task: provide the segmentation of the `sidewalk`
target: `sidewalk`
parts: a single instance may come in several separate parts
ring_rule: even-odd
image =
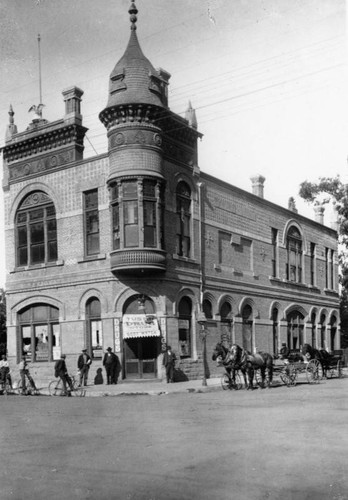
[[[85,389],[85,397],[110,397],[132,395],[150,395],[152,396],[165,395],[177,393],[194,393],[209,392],[217,390],[222,390],[220,378],[207,379],[207,386],[202,386],[202,379],[175,383],[167,383],[161,380],[155,380],[121,381],[116,385],[88,385]],[[40,388],[40,393],[44,395],[48,395],[48,388],[45,387]]]

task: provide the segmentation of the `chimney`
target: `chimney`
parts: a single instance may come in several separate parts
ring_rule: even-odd
[[[324,213],[325,209],[323,204],[318,204],[314,206],[315,217],[315,221],[321,224],[324,224]]]
[[[264,198],[264,183],[266,179],[262,175],[258,174],[250,178],[252,182],[252,193],[257,196],[261,198]]]
[[[80,88],[73,86],[63,91],[62,94],[64,98],[65,104],[65,112],[64,121],[68,122],[72,122],[82,124],[81,106],[80,105],[82,96],[84,92]]]

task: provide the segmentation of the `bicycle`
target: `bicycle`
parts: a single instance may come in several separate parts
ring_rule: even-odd
[[[22,379],[22,378],[19,379],[15,387],[15,391],[17,394],[24,395],[40,395],[40,391],[37,388],[34,381],[29,372],[28,370],[25,375],[27,378],[28,384],[26,384],[25,388],[23,388]]]
[[[70,377],[71,382],[71,386],[68,382],[67,384],[69,388],[65,392],[62,380],[60,377],[58,379],[52,380],[49,384],[48,388],[50,396],[66,396],[70,394],[71,396],[82,397],[86,394],[83,388],[79,386],[78,379],[77,381],[74,375]]]

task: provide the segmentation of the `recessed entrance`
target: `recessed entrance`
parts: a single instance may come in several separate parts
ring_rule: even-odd
[[[159,351],[159,339],[151,337],[152,338],[140,338],[124,339],[124,377],[127,379],[152,379],[157,377],[157,358]]]

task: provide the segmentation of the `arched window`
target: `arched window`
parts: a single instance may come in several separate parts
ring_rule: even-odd
[[[248,303],[243,307],[242,314],[242,326],[243,344],[243,348],[250,352],[253,352],[253,315],[252,307]]]
[[[103,338],[101,316],[101,306],[100,302],[98,298],[93,297],[88,300],[86,304],[86,331],[87,335],[86,342],[86,347],[91,357],[96,358],[101,358],[103,351]]]
[[[220,308],[221,328],[221,342],[230,346],[232,343],[232,324],[233,320],[232,313],[232,305],[228,302],[224,302]]]
[[[279,352],[279,333],[278,310],[275,306],[272,311],[272,320],[273,340],[273,351],[276,356]]]
[[[37,191],[28,195],[22,202],[17,211],[15,220],[16,228],[16,264],[18,267],[53,262],[57,260],[57,237],[56,214],[54,205],[48,195],[41,191]]]
[[[184,297],[180,300],[178,308],[179,317],[178,322],[179,320],[179,341],[180,357],[187,357],[191,356],[192,343],[191,334],[191,324],[192,308],[192,304],[191,299],[187,297]]]
[[[303,324],[304,317],[299,311],[293,311],[287,315],[288,331],[288,335],[287,344],[290,349],[298,350],[303,346],[303,342],[304,322]]]
[[[295,226],[291,226],[288,231],[286,244],[287,248],[287,253],[286,276],[289,281],[301,283],[302,281],[302,239],[301,235],[299,231]]]
[[[206,319],[211,319],[213,318],[212,309],[212,305],[210,301],[211,300],[205,299],[203,301],[202,308],[203,306],[203,311],[205,315]]]
[[[19,333],[19,338],[17,343],[18,349],[18,360],[24,352],[31,361],[51,361],[60,358],[61,350],[60,344],[59,321],[59,309],[50,305],[40,303],[27,307],[18,313]]]
[[[191,249],[191,191],[189,186],[185,182],[181,181],[177,186],[176,193],[176,212],[177,216],[176,233],[176,251],[177,255],[185,257],[190,257]]]

